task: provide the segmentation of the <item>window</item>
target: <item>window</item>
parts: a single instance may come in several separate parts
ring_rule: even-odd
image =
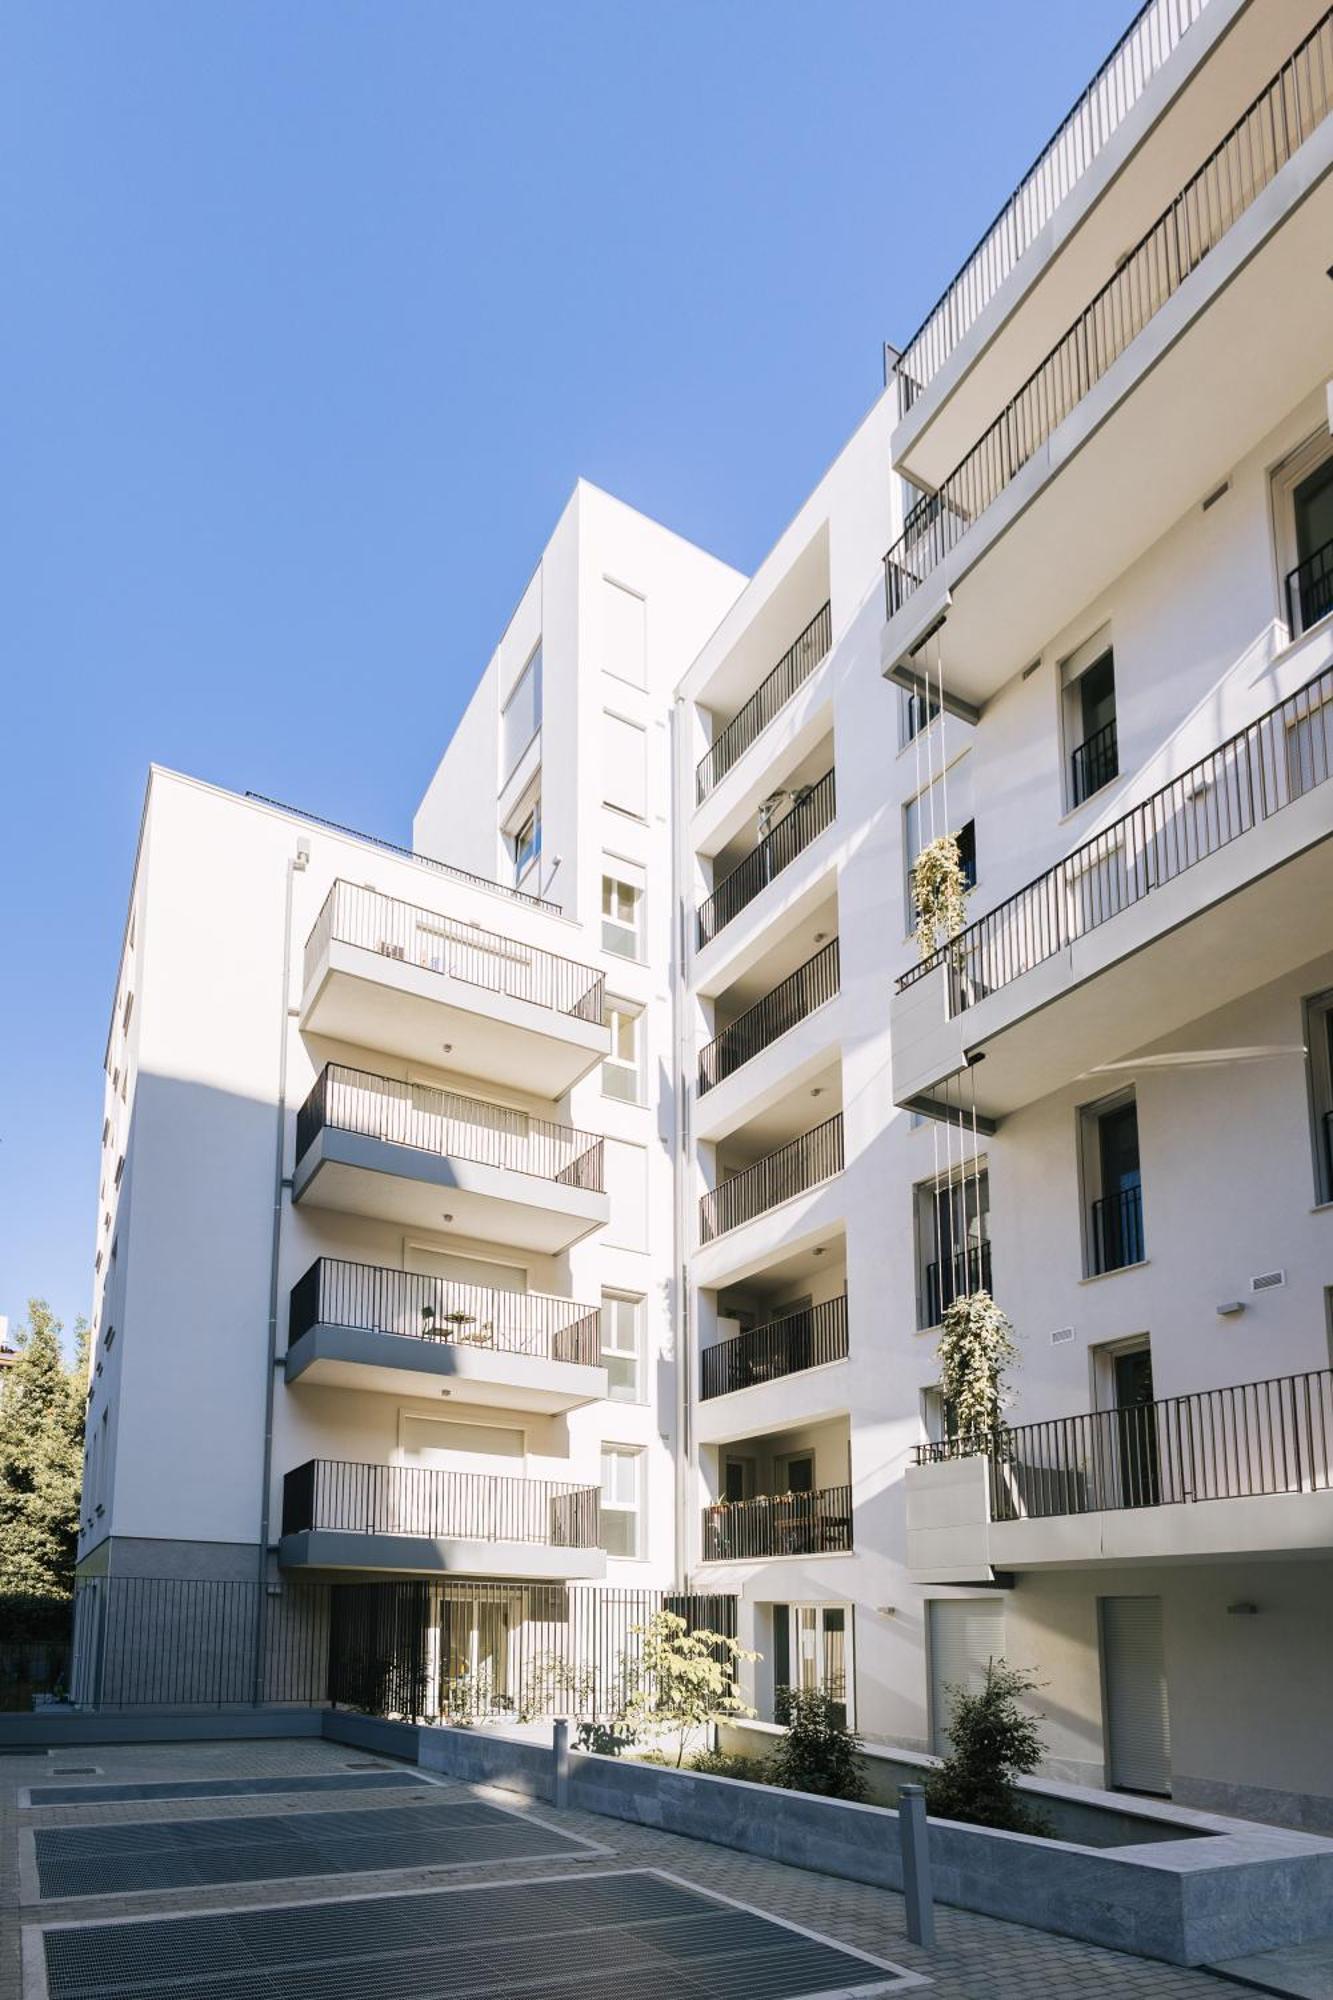
[[[638,1558],[642,1551],[641,1451],[636,1448],[605,1444],[601,1449],[601,1545],[608,1555],[625,1558]]]
[[[602,1067],[602,1095],[635,1105],[643,1103],[643,1056],[644,1020],[642,1011],[622,1001],[612,1000],[607,1003],[605,1017],[611,1039],[611,1050]]]
[[[609,807],[640,819],[645,818],[647,813],[646,734],[642,726],[606,711],[603,716],[603,802]]]
[[[501,783],[507,781],[540,728],[542,713],[542,656],[540,641],[515,684],[501,711]]]
[[[906,747],[920,734],[939,713],[939,702],[922,689],[912,690],[901,688],[900,693],[900,747]]]
[[[917,1262],[917,1324],[920,1331],[940,1324],[953,1299],[980,1289],[991,1291],[992,1267],[989,1228],[989,1177],[984,1162],[978,1171],[971,1166],[951,1179],[921,1183],[915,1190]]]
[[[609,1394],[613,1400],[641,1401],[641,1332],[643,1299],[632,1295],[603,1291],[601,1310],[601,1360],[607,1371]]]
[[[634,884],[609,874],[602,877],[602,949],[618,956],[636,960],[641,957],[642,889]]]
[[[1085,1274],[1093,1277],[1145,1261],[1145,1242],[1136,1101],[1132,1090],[1083,1109],[1080,1114],[1083,1178],[1087,1211]]]
[[[603,639],[603,671],[640,688],[646,688],[646,603],[642,597],[607,578],[602,580]]]
[[[1073,810],[1119,774],[1114,656],[1108,627],[1104,627],[1060,665],[1063,720],[1068,757],[1067,808]]]
[[[522,883],[528,872],[539,861],[541,850],[541,803],[538,797],[512,833],[508,836],[513,867],[514,882],[516,886]]]
[[[1333,1203],[1333,989],[1307,1000],[1305,1004],[1305,1034],[1313,1127],[1316,1198],[1321,1203]]]
[[[852,1701],[853,1678],[850,1671],[851,1608],[841,1605],[807,1604],[773,1604],[773,1643],[774,1721],[784,1720],[784,1694],[791,1689],[825,1694],[834,1705],[843,1726],[853,1726]]]
[[[1280,571],[1283,576],[1284,610],[1293,639],[1333,612],[1333,455],[1325,428],[1290,456],[1274,479],[1274,498]]]
[[[975,824],[972,807],[971,759],[965,755],[951,766],[944,782],[937,781],[903,807],[904,896],[906,929],[909,935],[916,929],[917,915],[911,885],[912,868],[919,853],[932,840],[952,828],[957,840],[965,879],[969,887],[974,887],[977,879],[977,858]]]
[[[930,1702],[931,1748],[935,1755],[946,1756],[952,1747],[948,1731],[954,1700],[953,1690],[961,1686],[975,1695],[984,1685],[989,1662],[1006,1654],[1003,1598],[927,1600],[927,1630],[930,1668]]]

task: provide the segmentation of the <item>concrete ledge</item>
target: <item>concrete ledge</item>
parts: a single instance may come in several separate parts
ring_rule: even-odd
[[[77,1745],[319,1737],[324,1710],[306,1707],[265,1709],[101,1710],[52,1707],[26,1714],[0,1714],[0,1747],[62,1750]]]

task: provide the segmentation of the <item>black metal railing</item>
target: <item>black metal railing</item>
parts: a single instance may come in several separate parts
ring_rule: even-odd
[[[897,980],[900,992],[941,965],[949,968],[949,1011],[954,1015],[1004,987],[1327,781],[1333,766],[1333,667],[1328,668],[1000,905]]]
[[[850,1551],[853,1547],[852,1488],[844,1485],[803,1493],[760,1496],[746,1501],[722,1502],[703,1508],[702,1560],[715,1561]]]
[[[289,1345],[318,1324],[376,1331],[404,1338],[536,1356],[554,1361],[596,1366],[600,1361],[601,1309],[552,1295],[502,1290],[336,1259],[318,1258],[290,1291]]]
[[[561,1547],[598,1548],[600,1491],[594,1486],[507,1476],[316,1459],[291,1470],[284,1477],[281,1533],[285,1536],[314,1531],[528,1543]]]
[[[1116,720],[1112,719],[1086,739],[1071,754],[1071,779],[1072,805],[1076,808],[1118,775],[1118,745]]]
[[[843,1120],[841,1111],[823,1123],[782,1146],[703,1195],[700,1201],[700,1241],[705,1243],[841,1172],[844,1164]]]
[[[339,942],[572,1017],[600,1024],[604,1013],[604,976],[592,967],[458,919],[408,903],[362,886],[339,880],[334,883],[304,948],[304,980],[308,987],[321,956],[331,942]]]
[[[1092,1201],[1089,1213],[1089,1269],[1094,1276],[1108,1273],[1143,1261],[1145,1253],[1141,1186],[1131,1186]]]
[[[1285,577],[1289,623],[1293,639],[1333,612],[1333,540],[1314,551]]]
[[[1108,1510],[1333,1490],[1333,1370],[1326,1369],[1003,1429],[986,1435],[956,1436],[915,1448],[918,1465],[984,1454],[989,1459],[990,1511],[995,1522],[1080,1514]]]
[[[983,1239],[965,1250],[959,1249],[949,1258],[932,1261],[925,1266],[921,1325],[923,1329],[941,1324],[945,1313],[956,1298],[967,1295],[977,1290],[992,1291],[992,1257],[990,1239]]]
[[[891,618],[1055,431],[1321,123],[1333,101],[1333,14],[1331,10],[1301,43],[1055,347],[1037,367],[987,431],[936,491],[923,497],[907,514],[903,533],[885,557],[886,613]]]
[[[737,1070],[837,994],[840,989],[839,939],[835,938],[724,1029],[699,1052],[698,1091],[701,1096]]]
[[[904,414],[940,368],[1111,138],[1206,5],[1208,0],[1146,0],[1116,45],[903,350],[896,371],[904,383],[900,405]]]
[[[845,1293],[719,1342],[701,1352],[701,1400],[705,1400],[845,1358],[848,1353],[848,1317]]]
[[[725,726],[696,767],[696,800],[701,804],[751,744],[785,706],[826,656],[831,646],[831,603],[825,604],[745,704]]]
[[[698,945],[701,950],[834,820],[836,805],[834,771],[830,770],[804,792],[766,836],[727,875],[700,907],[697,914]]]
[[[331,1063],[324,1068],[296,1117],[296,1156],[298,1161],[326,1126],[442,1157],[455,1157],[589,1191],[604,1191],[602,1137],[537,1118],[512,1108],[434,1087],[388,1078]]]

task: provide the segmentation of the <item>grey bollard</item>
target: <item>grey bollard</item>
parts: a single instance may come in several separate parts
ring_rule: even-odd
[[[929,1836],[924,1787],[907,1783],[899,1789],[898,1804],[907,1938],[913,1943],[929,1949],[936,1943],[929,1849]]]
[[[557,1718],[553,1724],[552,1765],[552,1782],[551,1799],[554,1806],[563,1810],[568,1804],[569,1770],[569,1721],[564,1718]]]

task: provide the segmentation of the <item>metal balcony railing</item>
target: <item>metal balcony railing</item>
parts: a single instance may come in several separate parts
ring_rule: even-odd
[[[1286,578],[1286,589],[1289,621],[1292,638],[1299,636],[1333,612],[1333,540],[1315,551],[1289,572]]]
[[[1326,668],[1297,691],[1149,797],[897,980],[899,993],[940,966],[948,968],[949,1013],[956,1014],[1001,989],[1327,781],[1333,766],[1333,667]]]
[[[1092,1201],[1089,1213],[1089,1264],[1092,1275],[1101,1275],[1142,1262],[1145,1256],[1142,1193],[1141,1186],[1132,1186]]]
[[[737,1070],[838,993],[840,986],[839,940],[835,938],[733,1022],[699,1052],[698,1091],[701,1096]]]
[[[845,1358],[848,1353],[848,1318],[845,1294],[754,1328],[701,1351],[701,1397],[702,1401]]]
[[[450,917],[341,880],[334,882],[304,949],[304,979],[308,986],[321,955],[331,941],[346,943],[393,961],[405,962],[477,987],[582,1020],[601,1023],[604,1010],[604,977],[595,968]]]
[[[296,1117],[296,1156],[299,1161],[319,1133],[328,1126],[443,1157],[455,1157],[589,1191],[604,1191],[602,1137],[537,1118],[519,1110],[435,1087],[388,1078],[337,1064],[326,1065]]]
[[[705,1562],[851,1551],[853,1544],[851,1486],[843,1485],[809,1492],[761,1496],[749,1500],[717,1503],[703,1509],[702,1558]]]
[[[700,1202],[700,1241],[705,1243],[841,1172],[844,1164],[842,1112],[781,1147],[703,1195]]]
[[[1091,735],[1071,753],[1071,778],[1072,806],[1077,807],[1118,775],[1118,746],[1116,721],[1113,719]]]
[[[907,343],[897,364],[904,415],[942,366],[1067,196],[1072,192],[1207,5],[1207,0],[1147,0],[936,304]]]
[[[716,887],[697,912],[697,944],[701,950],[730,922],[834,820],[836,805],[834,773],[832,769],[806,790],[778,823]]]
[[[992,1291],[992,1257],[990,1239],[983,1239],[966,1250],[959,1250],[950,1258],[930,1262],[925,1267],[921,1325],[923,1329],[941,1324],[945,1313],[956,1298],[978,1290]]]
[[[789,701],[827,655],[831,645],[831,603],[826,603],[737,714],[725,725],[696,768],[696,801],[701,805],[724,776]]]
[[[955,1436],[915,1448],[918,1465],[980,1455],[989,1457],[990,1517],[998,1522],[1083,1514],[1097,1511],[1333,1490],[1333,1370],[1326,1369],[968,1436]]]
[[[922,498],[907,515],[902,535],[885,556],[886,612],[891,619],[1238,220],[1328,114],[1333,98],[1333,14],[1330,10],[1303,41],[1080,316],[937,491]]]
[[[282,1535],[321,1530],[348,1533],[527,1543],[587,1549],[599,1546],[599,1489],[594,1486],[512,1477],[316,1459],[286,1473],[283,1483]]]
[[[319,1324],[375,1331],[413,1340],[535,1356],[549,1360],[595,1367],[600,1361],[601,1309],[551,1295],[498,1290],[434,1277],[329,1258],[318,1258],[290,1291],[289,1345]]]

